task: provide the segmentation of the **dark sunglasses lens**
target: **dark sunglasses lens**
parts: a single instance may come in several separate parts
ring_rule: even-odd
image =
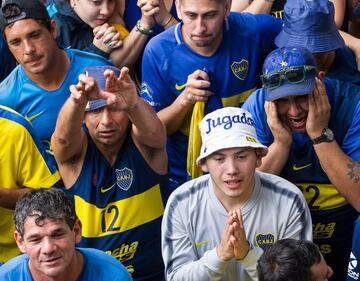
[[[286,75],[287,80],[291,83],[298,83],[303,81],[304,79],[305,74],[303,68],[296,68],[298,69],[294,69],[287,71],[285,75]]]
[[[264,75],[262,78],[263,86],[267,88],[271,88],[278,87],[280,84],[281,78],[280,74],[273,74],[268,76]]]

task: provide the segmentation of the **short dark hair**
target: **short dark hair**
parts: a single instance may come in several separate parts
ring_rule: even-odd
[[[47,219],[54,221],[65,221],[72,230],[77,219],[74,203],[69,196],[68,196],[60,189],[52,187],[53,188],[45,188],[33,189],[20,197],[16,204],[13,217],[16,231],[22,236],[24,235],[24,225],[27,218],[31,217],[35,217],[35,223],[40,227],[45,219]]]
[[[312,281],[311,272],[311,266],[321,262],[321,255],[318,246],[312,242],[308,241],[291,239],[282,239],[273,244],[259,259],[257,266],[259,281]]]

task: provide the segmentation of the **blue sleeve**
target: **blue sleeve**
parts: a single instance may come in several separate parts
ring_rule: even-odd
[[[17,72],[19,65],[7,78],[0,83],[0,105],[3,105],[11,108],[15,110],[17,110],[16,105],[15,107],[15,102],[18,98],[18,93],[19,91],[18,86],[18,82],[16,78],[17,76]]]
[[[253,92],[243,105],[242,108],[250,112],[253,117],[254,122],[258,139],[263,145],[270,146],[273,141],[273,137],[266,120],[266,113],[264,107],[265,98],[263,89],[262,88]]]
[[[153,44],[153,40],[151,40],[145,49],[142,62],[142,75],[141,96],[153,107],[156,112],[171,105],[175,101],[176,97],[172,92],[167,85],[165,81],[166,69],[162,69],[163,59],[162,57],[155,55],[163,52],[160,46],[156,46],[157,42]]]
[[[346,154],[354,160],[360,163],[360,102],[358,102],[354,112],[352,122],[350,127],[345,136],[342,144],[341,147],[344,153]]]

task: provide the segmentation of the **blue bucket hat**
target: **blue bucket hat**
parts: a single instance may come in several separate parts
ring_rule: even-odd
[[[317,74],[316,67],[316,63],[311,53],[305,48],[301,47],[297,48],[286,47],[280,48],[273,51],[267,56],[264,62],[262,80],[265,93],[265,100],[272,101],[284,97],[294,95],[306,95],[313,91],[315,84],[315,78]],[[303,70],[303,79],[292,83],[286,78],[281,76],[285,76],[285,72],[291,70],[299,68]],[[264,76],[271,77],[272,74],[280,74],[281,79],[277,87],[269,88],[264,82]]]
[[[103,90],[105,89],[106,79],[104,75],[105,70],[109,69],[110,70],[114,71],[115,75],[119,77],[120,71],[121,70],[116,67],[110,65],[107,65],[103,66],[93,66],[85,68],[84,73],[87,76],[95,78],[96,81],[100,89]],[[95,100],[89,101],[85,109],[86,112],[93,111],[93,110],[101,108],[107,105],[106,100],[102,99],[99,99]]]
[[[341,48],[345,46],[344,41],[340,35],[334,20],[334,6],[332,2],[328,0],[287,0],[284,9],[284,20],[283,29],[275,39],[275,44],[279,47],[304,47],[308,49],[313,53],[327,52]]]

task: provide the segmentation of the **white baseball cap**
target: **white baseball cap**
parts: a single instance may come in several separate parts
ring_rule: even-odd
[[[205,116],[200,123],[199,128],[201,133],[202,143],[200,155],[195,162],[199,165],[200,161],[211,154],[219,150],[237,147],[246,147],[261,148],[262,156],[267,155],[267,147],[263,145],[258,141],[256,133],[255,126],[252,116],[249,112],[244,109],[235,107],[224,107],[226,108],[219,109],[210,113]]]

